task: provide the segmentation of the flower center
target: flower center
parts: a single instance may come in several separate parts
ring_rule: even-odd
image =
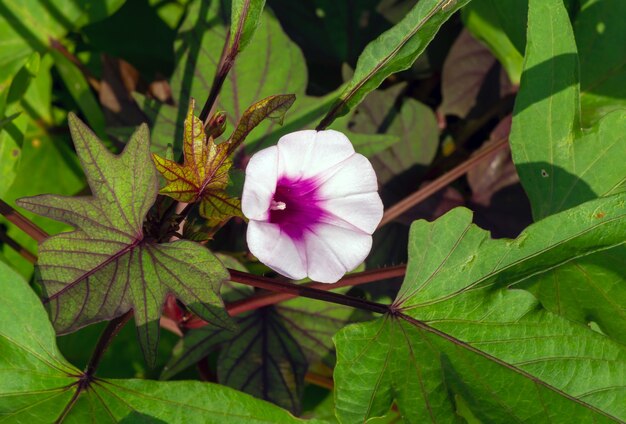
[[[318,193],[318,184],[313,178],[296,180],[283,176],[278,180],[274,196],[270,205],[269,218],[269,222],[279,225],[282,231],[295,240],[301,240],[305,232],[313,229],[322,219],[326,213],[321,205],[322,203]]]

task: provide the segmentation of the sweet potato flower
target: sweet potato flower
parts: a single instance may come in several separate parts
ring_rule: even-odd
[[[383,206],[377,191],[377,179],[371,164],[365,157],[355,152],[350,140],[342,133],[332,130],[320,131],[306,130],[284,135],[276,145],[260,151],[251,158],[246,169],[246,177],[242,199],[242,211],[248,219],[247,240],[250,251],[262,262],[279,273],[292,279],[310,278],[318,282],[333,283],[362,263],[371,249],[373,232],[382,218]]]

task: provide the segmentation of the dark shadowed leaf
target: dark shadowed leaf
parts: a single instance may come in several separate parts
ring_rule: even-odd
[[[624,129],[626,109],[617,110],[607,114],[590,129],[581,130],[581,121],[577,46],[567,12],[561,2],[531,3],[528,25],[528,43],[520,89],[516,102],[510,140],[513,157],[523,186],[530,200],[534,216],[536,220],[595,198],[608,195],[624,189],[626,153],[626,133]],[[533,291],[549,310],[586,324],[593,321],[608,335],[626,343],[626,317],[623,306],[626,302],[626,287],[623,272],[620,280],[619,270],[626,261],[626,249],[619,248],[588,257],[583,261],[575,261],[551,274],[528,281],[526,287]],[[563,278],[567,283],[567,290],[562,290]],[[560,291],[567,291],[561,298]]]
[[[442,75],[442,102],[438,109],[439,113],[443,115],[454,115],[464,118],[471,114],[483,114],[486,108],[491,106],[503,96],[512,92],[513,88],[505,72],[487,47],[473,37],[467,30],[463,30],[453,45],[444,63]]]
[[[475,213],[475,223],[482,228],[489,230],[494,238],[509,237],[516,237],[525,228],[532,223],[532,216],[528,199],[520,184],[516,169],[511,157],[510,149],[508,145],[504,150],[497,151],[471,169],[467,174],[467,181],[473,194],[469,200],[469,206]],[[511,125],[512,116],[508,115],[497,124],[484,146],[488,146],[508,138]]]
[[[468,0],[422,0],[397,24],[367,45],[360,56],[352,79],[343,90],[322,121],[322,126],[328,126],[335,118],[346,114],[360,103],[367,94],[374,90],[389,76],[395,73],[409,68],[434,37],[440,27],[453,13],[470,1]]]
[[[297,414],[301,408],[301,398],[304,385],[304,378],[308,365],[303,352],[296,340],[292,337],[280,315],[271,306],[257,310],[238,320],[240,330],[236,336],[226,343],[218,358],[218,379],[221,383],[253,395],[258,398],[268,400]]]
[[[284,423],[301,422],[286,411],[250,396],[220,385],[196,382],[159,382],[143,380],[118,380],[97,378],[83,390],[78,391],[81,372],[65,360],[57,349],[54,331],[39,300],[22,278],[0,262],[0,276],[5,292],[0,299],[0,403],[0,420],[7,422],[30,423],[55,422],[65,414],[63,423],[82,423],[87,422],[118,423],[224,423]],[[71,406],[71,398],[78,396],[77,402]]]
[[[159,332],[159,319],[166,294],[171,292],[188,305],[193,312],[216,325],[227,327],[232,326],[219,298],[219,286],[228,274],[222,264],[203,246],[185,240],[158,244],[144,234],[143,221],[157,194],[157,172],[150,162],[148,129],[143,125],[134,135],[122,154],[115,156],[108,152],[93,133],[73,115],[70,115],[70,128],[75,145],[93,195],[88,197],[66,197],[54,195],[43,195],[19,200],[17,204],[31,211],[66,223],[74,227],[75,231],[55,235],[43,241],[39,246],[38,279],[43,286],[44,300],[48,307],[55,327],[60,334],[70,332],[89,324],[113,318],[133,309],[141,345],[148,363],[154,364]]]
[[[511,422],[616,422],[626,417],[622,383],[626,370],[626,348],[584,326],[570,322],[537,307],[536,299],[527,292],[509,287],[531,276],[544,273],[568,261],[624,242],[626,211],[624,194],[590,202],[532,225],[515,240],[491,240],[488,233],[472,224],[471,212],[458,208],[432,223],[417,221],[412,226],[409,247],[409,263],[404,283],[394,303],[397,313],[372,322],[348,326],[334,338],[339,355],[335,372],[337,414],[342,422],[361,422],[370,417],[385,415],[394,400],[407,422],[456,422],[460,404],[482,422],[506,423]],[[606,218],[597,219],[597,210],[607,211]]]
[[[231,49],[237,39],[237,51],[241,52],[250,42],[260,22],[263,10],[265,4],[265,0],[232,0],[232,6],[229,44]]]

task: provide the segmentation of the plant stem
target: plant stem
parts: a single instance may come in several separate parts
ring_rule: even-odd
[[[40,242],[49,236],[48,233],[43,230],[27,218],[18,212],[7,203],[0,199],[0,214],[4,215],[8,220],[14,224],[32,238],[38,242]]]
[[[205,128],[208,124],[210,119],[210,114],[214,106],[223,84],[228,74],[234,65],[236,57],[239,51],[239,47],[243,28],[243,24],[247,16],[250,4],[250,0],[244,2],[240,18],[232,44],[230,42],[230,31],[226,34],[225,42],[217,71],[212,84],[211,90],[200,115],[199,118],[203,123]]]
[[[405,275],[406,269],[406,265],[370,270],[349,275],[345,277],[335,284],[327,284],[316,282],[311,283],[298,287],[305,287],[323,290],[332,290],[347,286],[355,286],[374,282],[390,278],[401,277]],[[227,310],[231,316],[237,315],[248,311],[278,303],[298,297],[297,295],[281,292],[271,292],[258,294],[226,305]]]
[[[85,369],[84,373],[87,378],[91,378],[97,369],[104,354],[109,345],[112,340],[132,317],[134,311],[130,310],[128,312],[110,321],[101,335],[89,361]]]
[[[386,210],[380,223],[379,228],[392,221],[404,213],[454,181],[468,172],[487,158],[492,154],[505,148],[508,144],[508,138],[503,138],[488,147],[478,151],[475,155],[471,157],[459,165],[414,193],[410,195]]]
[[[29,262],[33,264],[36,262],[37,258],[34,254],[22,246],[9,236],[4,230],[0,228],[0,241],[1,241],[13,249],[25,259]]]
[[[389,312],[389,305],[386,305],[345,295],[325,291],[320,289],[283,282],[268,278],[254,275],[235,270],[229,269],[232,281],[247,285],[272,291],[310,298],[360,309],[382,314]]]

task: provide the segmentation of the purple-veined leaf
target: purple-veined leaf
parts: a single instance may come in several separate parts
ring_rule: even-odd
[[[170,423],[203,424],[297,423],[304,421],[294,417],[285,410],[222,385],[193,381],[162,382],[137,379],[112,379],[95,376],[88,382],[81,371],[67,361],[59,351],[55,342],[55,333],[40,301],[25,281],[7,265],[0,261],[0,279],[5,292],[0,299],[0,401],[0,420],[4,423]]]
[[[265,307],[248,314],[238,320],[239,328],[238,334],[228,342],[220,353],[218,361],[218,382],[253,395],[258,398],[268,400],[297,414],[301,408],[301,399],[304,387],[304,377],[308,367],[306,357],[297,342],[291,335],[285,323],[277,312],[271,307]]]
[[[166,294],[172,293],[198,315],[217,326],[231,328],[231,322],[224,310],[219,294],[219,285],[229,275],[220,262],[209,250],[193,242],[183,240],[167,243],[157,243],[145,233],[143,226],[144,218],[157,196],[157,175],[150,157],[148,131],[146,126],[139,127],[120,156],[112,155],[91,131],[75,115],[70,115],[69,120],[73,140],[93,196],[73,197],[45,195],[21,199],[17,204],[31,211],[74,226],[74,231],[55,235],[44,240],[39,246],[38,277],[53,324],[59,334],[71,332],[91,323],[112,319],[133,308],[140,342],[148,364],[154,363],[159,331],[159,319]]]

